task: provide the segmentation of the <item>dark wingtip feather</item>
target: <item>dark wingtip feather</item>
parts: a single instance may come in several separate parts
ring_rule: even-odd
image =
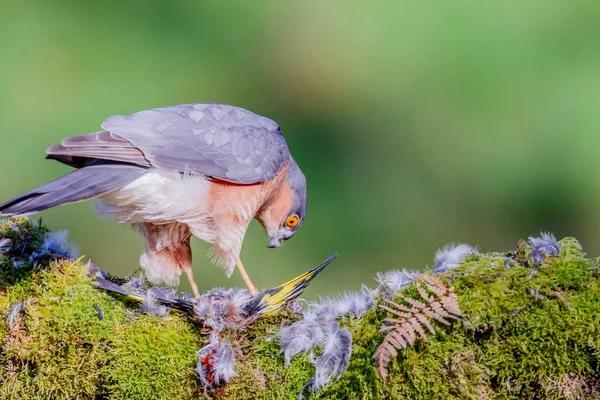
[[[0,206],[0,216],[30,215],[60,205],[78,202],[97,197],[122,187],[144,174],[146,169],[134,166],[115,164],[106,164],[86,167],[74,171],[57,179],[6,202]]]
[[[18,216],[24,216],[34,214],[40,211],[42,211],[35,208],[27,208],[27,205],[31,203],[34,199],[41,194],[33,193],[29,192],[8,201],[0,205],[0,216],[5,216],[9,217]]]

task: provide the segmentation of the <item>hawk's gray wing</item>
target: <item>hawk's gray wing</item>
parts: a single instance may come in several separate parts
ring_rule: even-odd
[[[274,177],[283,165],[289,161],[290,155],[284,138],[275,122],[241,108],[221,104],[205,103],[176,106],[148,110],[127,116],[115,116],[107,119],[102,125],[103,131],[64,139],[61,144],[50,147],[47,151],[48,157],[78,168],[106,161],[131,164],[147,168],[154,168],[202,175],[235,183],[248,184],[260,182]]]
[[[144,157],[154,168],[199,174],[235,183],[248,184],[260,182],[274,177],[280,169],[290,158],[289,150],[277,124],[273,121],[241,108],[227,105],[211,103],[201,103],[147,110],[128,116],[115,116],[107,119],[102,125],[103,129],[126,140],[142,152]]]

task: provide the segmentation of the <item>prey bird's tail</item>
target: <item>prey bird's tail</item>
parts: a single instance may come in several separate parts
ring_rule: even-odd
[[[133,301],[142,302],[146,300],[144,296],[130,292],[113,282],[101,276],[97,276],[95,282],[94,280],[93,285],[104,290],[114,292],[122,295],[128,298]]]
[[[51,182],[26,193],[0,205],[0,216],[30,215],[59,205],[83,201],[103,195],[121,188],[144,174],[146,169],[129,165],[117,164],[101,164],[81,168]]]
[[[312,280],[327,266],[337,257],[337,253],[334,253],[326,260],[321,264],[307,272],[281,285],[258,294],[256,298],[246,306],[245,312],[249,316],[260,314],[265,315],[271,314],[287,305],[291,301],[300,296]]]

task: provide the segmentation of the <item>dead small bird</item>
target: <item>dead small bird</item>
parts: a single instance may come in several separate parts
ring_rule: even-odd
[[[184,293],[181,297],[175,297],[173,293],[157,287],[152,287],[146,290],[142,288],[135,290],[128,289],[98,275],[93,283],[96,287],[123,295],[130,299],[145,304],[150,301],[182,313],[195,324],[212,329],[214,331],[232,330],[250,325],[258,319],[283,308],[291,301],[298,298],[311,281],[327,266],[336,258],[338,254],[333,254],[319,266],[277,287],[263,291],[256,295],[251,295],[248,290],[239,288],[225,289],[214,289],[200,296],[200,302],[196,302],[194,298]]]

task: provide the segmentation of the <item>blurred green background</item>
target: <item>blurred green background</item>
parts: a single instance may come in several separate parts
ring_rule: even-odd
[[[2,1],[0,16],[0,132],[3,150],[0,165],[1,202],[68,172],[68,167],[44,159],[44,149],[67,136],[95,131],[106,117],[175,104],[212,101],[238,105],[278,121],[293,154],[307,176],[309,189],[309,214],[297,237],[278,250],[266,249],[266,235],[257,223],[252,224],[241,255],[253,280],[262,288],[274,286],[312,267],[336,250],[341,256],[308,289],[307,298],[334,291],[359,288],[361,282],[373,286],[374,272],[395,268],[419,269],[431,264],[435,249],[449,242],[467,242],[484,250],[511,250],[519,239],[546,229],[559,236],[577,236],[591,255],[600,254],[600,174],[598,150],[600,143],[600,3],[592,1],[415,2],[277,1],[218,1],[184,0],[156,1]],[[53,229],[69,229],[80,250],[109,272],[122,275],[136,270],[143,241],[127,227],[97,219],[88,203],[60,207],[41,214]],[[217,286],[244,285],[237,272],[230,281],[204,258],[207,246],[196,240],[194,269],[202,290]],[[181,289],[190,289],[184,278]]]

